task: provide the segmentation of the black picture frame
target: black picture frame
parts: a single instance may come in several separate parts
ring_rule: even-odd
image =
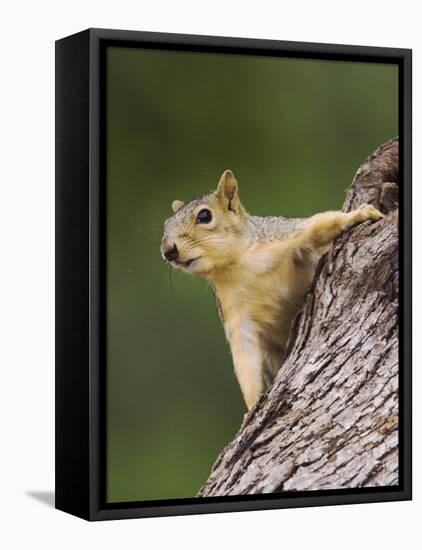
[[[98,520],[207,513],[404,500],[411,499],[411,243],[411,50],[403,49],[323,44],[99,29],[89,29],[56,42],[56,508],[88,520]],[[302,58],[393,63],[399,66],[400,206],[400,361],[399,392],[400,484],[396,487],[334,490],[212,498],[199,498],[108,504],[105,499],[105,377],[104,373],[105,315],[105,120],[105,49],[111,45],[174,50],[280,56]]]

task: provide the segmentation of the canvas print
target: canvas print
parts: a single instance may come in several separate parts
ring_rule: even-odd
[[[213,497],[396,487],[399,483],[398,319],[399,315],[399,76],[396,64],[110,46],[106,52],[106,334],[106,499],[109,504]]]

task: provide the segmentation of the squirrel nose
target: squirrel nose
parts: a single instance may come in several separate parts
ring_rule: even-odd
[[[175,243],[172,248],[168,249],[164,254],[164,256],[168,261],[172,261],[177,259],[179,253],[177,247]]]

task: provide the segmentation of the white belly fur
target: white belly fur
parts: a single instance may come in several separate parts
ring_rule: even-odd
[[[292,319],[303,302],[305,292],[313,277],[316,261],[304,268],[286,258],[266,271],[240,270],[236,275],[225,280],[215,281],[214,285],[223,314],[225,331],[232,353],[235,371],[247,405],[254,404],[264,390],[264,365],[271,369],[272,378],[281,365],[281,360],[288,337]]]

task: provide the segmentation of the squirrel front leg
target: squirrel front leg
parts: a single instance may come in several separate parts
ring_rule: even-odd
[[[312,249],[316,249],[324,253],[326,252],[334,239],[344,231],[355,224],[370,220],[379,220],[385,216],[373,206],[369,204],[362,204],[359,208],[347,213],[339,211],[331,211],[315,215],[309,219],[309,223],[304,230],[298,237],[299,241],[306,246],[310,246]]]
[[[247,319],[241,319],[238,324],[227,333],[233,359],[234,368],[248,411],[252,408],[258,400],[264,390],[262,358],[259,345],[258,339],[252,322]]]

